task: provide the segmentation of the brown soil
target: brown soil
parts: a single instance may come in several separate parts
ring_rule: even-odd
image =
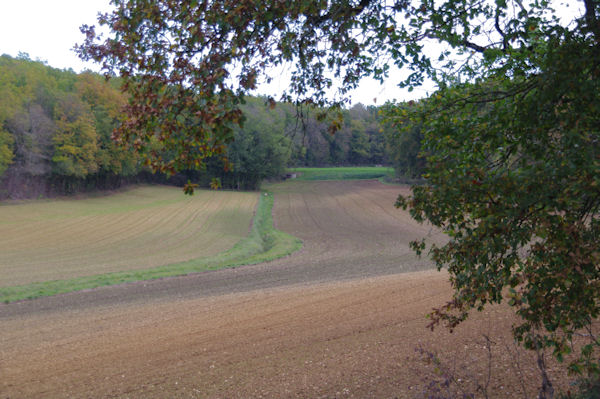
[[[443,329],[429,332],[425,313],[449,299],[451,293],[446,274],[433,271],[408,271],[431,266],[410,256],[406,241],[429,231],[390,206],[399,189],[370,182],[346,184],[331,182],[277,186],[277,204],[274,214],[279,228],[304,238],[305,246],[299,254],[267,264],[146,283],[139,283],[0,306],[0,398],[106,397],[159,398],[338,397],[420,397],[444,385],[445,375],[452,375],[454,388],[476,393],[477,384],[487,385],[491,397],[532,397],[540,381],[533,360],[515,349],[509,334],[513,318],[505,307],[496,307],[474,316],[451,334]],[[429,353],[436,353],[442,364],[432,363]],[[551,365],[553,376],[566,379]]]

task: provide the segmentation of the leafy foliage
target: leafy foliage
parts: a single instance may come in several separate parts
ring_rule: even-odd
[[[60,192],[64,189],[75,188],[87,181],[97,185],[101,179],[118,181],[122,177],[135,175],[141,170],[136,156],[122,151],[111,139],[112,132],[121,119],[120,107],[125,103],[125,96],[115,88],[106,83],[102,77],[88,73],[77,75],[71,71],[61,71],[30,60],[24,56],[18,59],[2,56],[0,62],[0,174],[5,195],[18,197],[45,194],[52,191]]]
[[[377,146],[379,138],[374,110],[358,105],[345,112],[348,118],[337,135],[333,136],[327,131],[327,124],[316,119],[319,110],[313,106],[305,116],[306,129],[302,130],[296,117],[298,110],[290,103],[280,103],[274,108],[265,98],[246,97],[241,109],[246,119],[245,128],[234,128],[235,141],[228,146],[225,155],[231,160],[228,171],[218,155],[207,159],[202,172],[183,171],[185,175],[167,181],[162,175],[139,174],[143,168],[138,154],[124,149],[112,139],[113,130],[124,120],[123,108],[127,103],[127,96],[118,90],[119,78],[108,82],[101,76],[87,71],[77,75],[70,71],[60,71],[26,58],[16,59],[5,56],[0,58],[0,78],[4,84],[0,89],[2,96],[0,100],[0,174],[4,196],[21,197],[73,192],[89,188],[112,188],[129,179],[159,181],[177,185],[190,178],[190,194],[197,185],[242,189],[257,189],[263,179],[280,176],[290,163],[309,165],[349,164],[356,161],[351,157],[350,127],[363,129],[369,143],[362,143],[366,162],[381,162],[382,156]],[[171,157],[174,151],[161,150]]]
[[[417,179],[421,178],[425,171],[426,164],[425,159],[426,157],[422,150],[421,144],[423,139],[422,124],[418,121],[410,121],[409,112],[414,112],[414,108],[422,105],[411,102],[401,104],[387,103],[381,110],[383,126],[387,152],[391,163],[395,169],[396,177],[401,178]]]
[[[235,187],[246,189],[257,189],[264,178],[282,175],[285,171],[289,157],[291,147],[288,139],[285,135],[284,119],[274,112],[269,112],[261,99],[251,99],[243,110],[247,121],[243,129],[236,129],[234,142],[228,148],[228,158],[233,162],[232,178]]]
[[[289,140],[285,135],[285,118],[278,112],[269,109],[261,98],[248,98],[246,103],[242,108],[243,112],[247,119],[244,128],[235,129],[234,136],[235,140],[228,146],[226,154],[230,164],[225,166],[219,157],[209,159],[204,173],[205,177],[213,179],[218,178],[219,186],[241,190],[257,190],[264,178],[277,177],[283,175],[289,159],[291,147]],[[211,181],[211,187],[215,185]]]
[[[93,27],[83,27],[87,40],[78,48],[82,57],[101,62],[107,74],[120,74],[133,99],[128,105],[128,122],[120,129],[120,137],[149,158],[154,167],[164,171],[189,166],[214,154],[223,154],[234,133],[234,126],[244,122],[239,108],[245,94],[253,90],[261,80],[270,80],[271,67],[292,62],[291,85],[282,98],[300,103],[339,106],[345,93],[367,74],[383,81],[391,64],[411,70],[400,86],[411,88],[430,78],[440,90],[405,116],[389,113],[390,119],[407,119],[406,134],[423,134],[422,152],[427,156],[427,185],[415,188],[411,198],[399,198],[398,206],[408,206],[416,219],[433,223],[451,236],[448,245],[431,249],[438,267],[448,267],[456,293],[451,303],[433,314],[433,321],[447,320],[452,327],[465,318],[470,309],[501,301],[506,291],[522,321],[514,333],[530,348],[552,347],[559,359],[570,350],[567,344],[576,330],[590,327],[600,311],[599,262],[599,152],[600,2],[581,0],[583,13],[576,21],[562,21],[550,1],[476,0],[319,1],[239,0],[138,2],[113,0],[116,11],[99,19],[113,34],[105,40],[98,38]],[[600,372],[592,349],[599,343],[593,337],[571,369]],[[156,140],[176,156],[164,161],[159,153],[146,150]],[[358,133],[353,141],[354,156],[363,156],[364,140]],[[432,41],[439,43],[437,54],[423,50]],[[344,125],[336,118],[330,124],[334,132]],[[337,98],[329,97],[338,82]],[[425,244],[414,243],[419,252]],[[339,150],[332,145],[330,155]]]
[[[0,130],[0,177],[12,162],[14,156],[12,148],[13,143],[13,139],[11,135],[6,131]]]
[[[432,254],[439,267],[448,266],[457,294],[446,309],[457,313],[440,310],[434,314],[434,321],[445,319],[453,326],[466,317],[469,307],[482,308],[487,302],[500,302],[508,286],[510,305],[515,307],[522,321],[515,329],[516,337],[530,347],[551,346],[559,358],[570,351],[569,342],[577,330],[588,328],[600,312],[599,262],[600,234],[600,147],[598,82],[597,49],[568,36],[564,42],[549,49],[539,61],[539,71],[527,79],[517,79],[458,86],[444,90],[439,99],[432,99],[428,115],[436,117],[422,120],[425,130],[424,148],[430,152],[428,174],[430,185],[413,189],[414,196],[408,200],[400,198],[399,205],[410,205],[412,215],[419,220],[428,220],[451,236],[451,242],[441,248],[433,247]],[[466,101],[495,91],[517,94],[480,103]],[[597,372],[598,365],[585,362],[587,369]],[[578,370],[585,364],[573,363],[573,369]]]
[[[95,27],[83,26],[82,31],[86,36],[85,42],[77,48],[81,58],[99,61],[107,75],[119,75],[122,79],[122,86],[132,97],[126,108],[127,122],[120,126],[116,136],[143,155],[154,169],[170,173],[196,167],[215,155],[227,162],[225,146],[233,140],[235,127],[243,124],[244,118],[240,109],[245,95],[255,89],[261,81],[273,79],[266,70],[293,61],[290,88],[280,99],[286,102],[323,105],[327,104],[324,92],[338,81],[343,83],[338,89],[341,94],[356,86],[362,75],[372,70],[377,78],[384,78],[389,66],[375,55],[390,46],[380,32],[394,29],[394,13],[386,14],[386,4],[365,0],[355,5],[345,2],[257,0],[177,1],[167,0],[147,2],[113,0],[114,12],[99,17],[99,25],[110,28],[111,36],[105,39],[96,34]],[[363,31],[362,38],[352,33],[357,27]],[[162,144],[162,151],[151,146],[156,141]],[[334,119],[333,130],[338,130],[341,124]],[[333,70],[332,76],[325,76],[326,69]],[[339,110],[340,100],[332,105]]]
[[[588,340],[569,367],[572,372],[587,372],[597,376],[600,371],[596,349],[599,343],[593,330],[594,322],[600,313],[600,185],[600,82],[597,5],[586,3],[587,13],[573,30],[562,27],[553,19],[545,20],[540,14],[517,21],[523,29],[515,39],[504,36],[505,51],[491,45],[482,50],[483,56],[476,64],[485,72],[479,73],[468,68],[459,71],[474,79],[468,83],[449,82],[412,114],[412,122],[406,124],[406,130],[421,124],[424,133],[423,150],[427,155],[427,185],[413,188],[412,198],[399,198],[398,206],[409,207],[415,219],[430,222],[448,234],[450,242],[442,247],[433,246],[430,253],[439,267],[448,267],[455,292],[452,301],[432,313],[432,326],[444,320],[452,328],[467,317],[469,310],[507,299],[520,317],[520,323],[514,327],[515,337],[531,350],[551,349],[560,361],[571,351],[574,334],[584,330]],[[423,242],[413,244],[418,251],[425,249]],[[516,48],[509,47],[513,40],[518,43]]]
[[[293,112],[286,128],[287,135],[292,138],[292,154],[290,164],[294,166],[320,167],[327,166],[349,166],[382,164],[387,162],[387,158],[384,152],[384,138],[380,130],[380,123],[376,108],[372,106],[366,107],[361,104],[357,104],[349,109],[342,111],[343,121],[336,133],[332,135],[327,122],[319,120],[320,109],[309,108],[309,112],[303,113],[298,116],[303,122],[303,126],[297,127],[298,120]]]
[[[56,173],[64,175],[72,175],[81,178],[93,173],[97,171],[98,166],[96,161],[97,139],[96,133],[91,114],[79,100],[72,96],[66,96],[59,104],[56,111],[58,118],[56,124],[57,130],[53,138],[54,154],[52,159],[54,168]]]

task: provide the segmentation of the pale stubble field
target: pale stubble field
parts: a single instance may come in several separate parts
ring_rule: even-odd
[[[145,186],[125,191],[114,195],[85,199],[50,200],[0,205],[0,287],[123,271],[145,269],[212,255],[227,250],[248,234],[257,200],[256,193],[238,193],[199,190],[195,196],[184,196],[179,188],[159,186],[149,187]]]

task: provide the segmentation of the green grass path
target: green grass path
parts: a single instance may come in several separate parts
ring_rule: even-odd
[[[393,175],[393,168],[387,167],[378,167],[370,166],[366,167],[334,167],[312,168],[293,168],[289,171],[300,175],[296,179],[306,181],[321,180],[349,180],[372,179],[376,179],[388,176]]]

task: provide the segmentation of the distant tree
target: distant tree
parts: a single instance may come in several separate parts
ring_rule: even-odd
[[[85,72],[79,75],[75,85],[76,93],[89,106],[94,118],[94,125],[97,137],[97,161],[99,174],[117,176],[131,176],[140,172],[139,160],[135,153],[124,151],[112,138],[113,132],[123,118],[122,109],[126,102],[126,96],[115,88],[107,84],[104,78],[96,74]]]
[[[0,178],[12,162],[14,157],[13,150],[13,140],[12,135],[5,131],[0,130]]]
[[[97,136],[93,118],[87,105],[73,95],[67,95],[60,99],[56,112],[57,123],[56,121],[57,130],[52,139],[53,141],[54,151],[52,159],[53,163],[53,173],[60,175],[78,178],[83,178],[98,171],[98,165],[96,156],[97,148]]]
[[[301,145],[306,146],[305,157],[303,161],[304,166],[325,166],[331,163],[332,158],[337,159],[339,149],[339,142],[335,143],[335,138],[330,135],[327,131],[327,127],[326,123],[317,120],[313,117],[309,117],[304,123],[303,130],[301,134],[302,138]]]
[[[97,36],[94,27],[84,26],[85,42],[77,47],[81,58],[99,61],[107,75],[119,75],[122,79],[122,87],[132,95],[132,102],[126,106],[127,122],[118,127],[117,136],[147,158],[154,169],[169,172],[191,168],[212,156],[225,154],[225,146],[233,140],[234,128],[244,123],[240,107],[246,95],[255,89],[269,66],[275,66],[287,61],[298,61],[299,68],[293,68],[289,93],[282,96],[281,100],[320,106],[327,104],[322,93],[332,85],[332,79],[324,76],[325,69],[332,68],[343,82],[342,93],[357,85],[363,74],[370,71],[382,79],[388,71],[387,64],[379,61],[375,51],[386,29],[393,30],[393,14],[401,12],[400,8],[386,16],[387,6],[381,2],[363,1],[359,3],[306,1],[237,1],[221,0],[213,2],[159,1],[144,3],[114,0],[115,12],[99,17],[99,23],[110,28],[111,36],[104,41]],[[176,152],[165,160],[159,152],[147,149],[152,137]],[[359,27],[369,33],[361,39],[352,33],[352,27]],[[336,119],[330,126],[333,132],[339,129],[341,122]],[[318,47],[316,43],[328,43],[329,54]],[[307,158],[311,158],[312,149],[307,151]],[[364,50],[373,50],[372,56]]]
[[[285,119],[282,114],[286,111],[269,109],[262,98],[249,98],[243,109],[246,120],[244,127],[236,129],[233,142],[228,146],[227,154],[229,169],[227,170],[218,158],[212,160],[207,169],[208,177],[218,177],[222,186],[242,190],[254,190],[259,189],[262,181],[267,178],[276,178],[281,176],[285,171],[290,155],[290,141],[285,135]]]
[[[0,59],[0,131],[4,131],[2,150],[5,167],[15,171],[20,175],[42,175],[50,170],[49,162],[51,155],[51,136],[54,130],[54,126],[46,111],[34,101],[35,94],[50,84],[45,73],[44,67],[28,60],[16,60],[3,55]]]
[[[41,176],[49,173],[51,169],[52,145],[52,136],[54,135],[56,128],[54,121],[46,114],[42,107],[36,104],[32,104],[19,111],[7,120],[5,125],[7,129],[13,136],[15,157],[12,167],[17,175]]]
[[[386,145],[386,151],[394,169],[397,177],[401,177],[415,179],[420,179],[425,172],[426,164],[426,157],[422,150],[423,128],[421,121],[411,121],[408,115],[409,109],[420,105],[404,103],[406,104],[388,104],[381,109],[382,119],[384,133]]]
[[[364,123],[361,121],[353,120],[351,124],[351,133],[352,135],[350,139],[349,152],[348,158],[350,163],[355,165],[359,165],[368,163],[371,155],[370,150],[369,136],[367,135]]]
[[[305,113],[301,126],[294,131],[293,125],[299,121],[291,121],[290,126],[285,130],[295,132],[293,143],[295,148],[292,157],[293,165],[312,166],[339,165],[368,164],[379,164],[384,162],[384,149],[383,138],[377,118],[377,112],[375,108],[367,108],[359,103],[349,109],[344,109],[342,113],[344,120],[337,131],[333,135],[329,129],[327,122],[318,119],[324,110],[314,107]]]

